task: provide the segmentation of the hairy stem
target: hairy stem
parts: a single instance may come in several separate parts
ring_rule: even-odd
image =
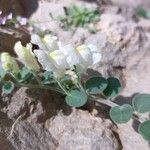
[[[63,90],[66,95],[69,95],[68,91],[64,88],[57,78],[54,78],[54,79],[62,90]]]
[[[51,86],[41,85],[37,85],[33,84],[35,85],[31,84],[17,83],[15,83],[15,86],[18,87],[24,87],[38,89],[45,89],[53,91],[58,92],[64,95],[65,93],[61,90],[57,88],[49,87]]]

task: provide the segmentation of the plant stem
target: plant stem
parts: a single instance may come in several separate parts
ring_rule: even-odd
[[[105,104],[106,105],[112,108],[112,107],[119,106],[121,106],[117,104],[109,100],[108,100],[94,96],[92,96],[91,95],[90,100],[93,100],[99,103]],[[143,117],[139,115],[135,112],[134,112],[132,116],[133,119],[139,121],[137,122],[141,122],[141,123],[149,119]]]
[[[37,74],[33,71],[32,72],[33,75],[37,81],[38,84],[41,85],[42,85],[40,79]]]
[[[15,83],[15,86],[18,87],[25,87],[37,89],[45,89],[55,91],[60,93],[64,95],[65,94],[62,90],[55,88],[49,87],[51,86],[39,85],[28,84],[20,83]]]
[[[63,87],[59,81],[59,80],[56,79],[58,78],[54,78],[54,79],[62,90],[63,90],[66,95],[70,95],[69,94],[65,88]]]

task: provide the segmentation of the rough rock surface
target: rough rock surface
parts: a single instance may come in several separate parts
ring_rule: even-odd
[[[67,150],[65,149],[74,150],[80,149],[87,150],[97,150],[101,149],[106,150],[117,150],[121,149],[121,142],[120,144],[111,130],[112,123],[108,120],[103,121],[103,120],[97,117],[95,117],[91,116],[88,112],[79,110],[74,110],[69,116],[65,116],[61,113],[52,119],[48,120],[46,125],[49,131],[58,142],[59,143],[58,150]]]
[[[23,44],[26,44],[29,40],[30,38],[29,33],[21,29],[17,29],[10,27],[4,27],[4,26],[2,27],[1,25],[0,30],[0,52],[6,51],[12,53],[13,53],[13,49],[14,45],[17,41],[22,41]]]
[[[9,138],[4,138],[8,144],[14,147],[9,150],[26,150],[24,149],[33,150],[31,149],[40,150],[53,150],[57,149],[60,150],[64,150],[71,149],[69,150],[84,149],[89,150],[91,149],[96,150],[100,149],[107,150],[116,150],[121,149],[122,145],[118,139],[117,133],[113,132],[114,125],[108,119],[104,120],[100,119],[102,118],[92,116],[88,111],[78,110],[73,110],[65,104],[63,99],[59,96],[56,98],[55,94],[45,92],[43,95],[37,93],[41,91],[30,91],[25,88],[21,88],[13,94],[13,96],[9,101],[8,97],[3,99],[3,103],[9,103],[9,106],[5,105],[0,110],[7,113],[9,118],[5,116],[7,120],[16,118],[15,125],[16,126],[12,127],[7,125],[8,131],[4,134]],[[1,129],[5,122],[2,121],[0,128]],[[40,100],[39,101],[34,101],[34,97],[37,100],[37,96]],[[1,139],[2,144],[1,145],[5,144]],[[43,111],[47,109],[47,112]],[[46,94],[47,96],[42,97]]]

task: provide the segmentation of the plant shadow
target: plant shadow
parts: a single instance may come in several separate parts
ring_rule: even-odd
[[[26,92],[29,97],[33,99],[32,105],[35,107],[33,108],[31,113],[30,111],[28,115],[29,116],[36,113],[40,115],[37,115],[37,122],[41,123],[46,121],[48,119],[56,115],[61,110],[64,115],[68,115],[72,112],[72,108],[68,106],[65,102],[65,97],[62,95],[58,93],[52,91],[46,90],[39,90],[41,89],[35,90],[36,89],[32,90],[28,89],[27,90]],[[39,105],[41,105],[40,108],[42,107],[41,113],[40,110],[38,108]]]

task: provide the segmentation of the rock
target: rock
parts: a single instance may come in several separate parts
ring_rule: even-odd
[[[120,125],[117,126],[119,127],[118,132],[119,136],[123,146],[123,150],[141,150],[141,149],[145,150],[149,150],[149,146],[148,142],[146,142],[143,138],[142,140],[141,135],[138,134],[137,131],[134,130],[132,125],[132,121],[126,124]]]
[[[58,144],[57,142],[46,129],[37,124],[31,124],[26,121],[22,121],[17,124],[16,125],[14,129],[13,135],[9,139],[15,149],[16,150],[55,150],[57,148]]]
[[[141,0],[136,0],[136,2],[133,0],[126,0],[128,1],[120,0],[111,0],[112,4],[119,5],[119,6],[123,6],[124,8],[124,6],[129,7],[134,7],[132,8],[141,7],[150,8],[150,1],[148,0],[143,0],[145,1]]]
[[[10,12],[13,13],[14,16],[23,16],[28,18],[29,17],[33,14],[31,13],[34,13],[38,7],[38,0],[13,0],[9,1],[11,0],[1,0],[0,3],[0,10],[5,14],[9,14]]]
[[[102,120],[101,118],[92,116],[88,111],[76,110],[72,111],[72,109],[65,104],[63,99],[60,96],[50,92],[45,91],[41,94],[40,90],[27,90],[26,88],[22,88],[15,92],[10,100],[4,98],[3,102],[8,104],[2,106],[6,108],[1,108],[1,112],[2,111],[6,112],[9,118],[7,118],[5,114],[5,120],[11,118],[16,122],[12,129],[11,126],[5,126],[9,132],[4,135],[10,138],[2,138],[13,146],[12,150],[21,149],[37,149],[42,150],[57,149],[64,150],[68,149],[72,150],[77,149],[91,149],[95,150],[103,148],[105,150],[115,150],[120,148],[121,144],[118,139],[118,138],[113,130],[114,125],[108,119]],[[4,126],[3,120],[0,124]]]
[[[28,31],[24,31],[23,29],[19,29],[6,27],[0,27],[0,52],[6,51],[7,52],[13,53],[14,44],[18,41],[22,41],[23,44],[27,44],[25,43],[29,42],[30,37]]]
[[[99,26],[100,32],[95,35],[93,35],[86,39],[86,43],[92,43],[97,44],[100,48],[103,54],[102,63],[91,68],[97,70],[105,76],[115,76],[119,78],[122,82],[123,87],[124,87],[120,95],[122,95],[116,99],[116,102],[120,104],[129,103],[131,104],[132,97],[137,93],[150,93],[150,85],[149,87],[150,79],[149,80],[150,72],[150,67],[149,63],[150,51],[150,42],[149,44],[150,36],[150,32],[148,24],[144,24],[145,20],[140,20],[138,23],[131,19],[127,21],[122,15],[114,14],[107,14],[109,13],[101,15],[101,20]],[[142,149],[147,150],[149,149],[148,143],[144,141],[142,137],[133,129],[133,125],[129,123],[125,125],[118,125],[118,131],[121,142],[122,140],[123,149],[127,150],[134,149],[138,150]],[[150,23],[148,20],[145,22]]]
[[[101,149],[106,150],[116,150],[121,148],[121,146],[114,134],[110,128],[110,126],[112,126],[111,122],[108,120],[103,121],[99,118],[94,117],[89,114],[88,112],[79,110],[75,110],[68,116],[66,116],[61,113],[58,114],[58,115],[51,119],[47,121],[46,126],[46,127],[52,135],[57,140],[59,144],[57,148],[59,150],[67,150],[65,149],[74,150],[80,149],[87,150],[97,150]]]
[[[22,6],[19,0],[10,0],[12,1],[8,0],[1,0],[0,3],[0,10],[5,14],[9,14],[11,12],[15,15],[23,16],[24,15],[24,11]]]
[[[100,32],[95,35],[90,36],[86,41],[88,43],[93,43],[98,45],[102,51],[103,55],[102,64],[100,64],[94,67],[96,69],[103,73],[105,75],[111,75],[118,76],[121,80],[122,78],[124,88],[121,94],[121,95],[125,97],[129,97],[136,93],[150,93],[150,87],[148,83],[150,82],[149,75],[150,77],[150,69],[149,62],[150,50],[149,52],[150,46],[150,42],[149,44],[150,37],[150,33],[148,30],[148,26],[141,23],[143,21],[138,22],[138,23],[131,20],[127,22],[125,18],[124,17],[120,15],[110,14],[104,14],[101,16],[101,20],[99,26]],[[143,67],[144,69],[145,71],[143,71]]]

